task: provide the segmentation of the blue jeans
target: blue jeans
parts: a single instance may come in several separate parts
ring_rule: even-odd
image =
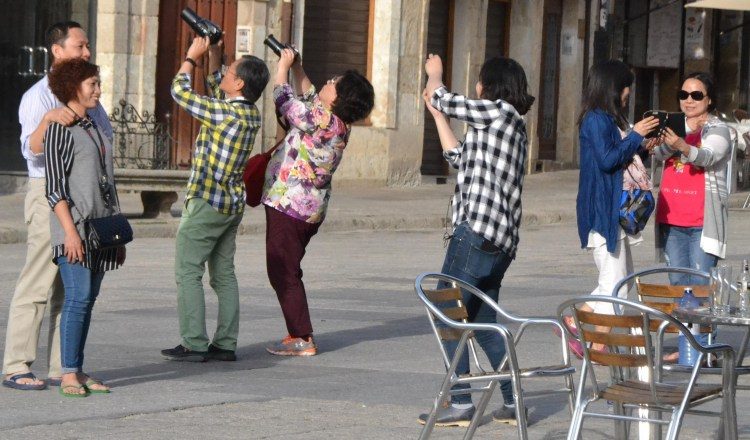
[[[90,325],[92,309],[99,292],[105,272],[94,272],[78,263],[68,263],[66,256],[60,256],[57,261],[65,290],[65,296],[61,318],[60,329],[62,370],[62,374],[82,372],[84,357],[84,349]]]
[[[700,246],[700,242],[702,231],[702,227],[683,227],[660,224],[659,229],[668,266],[696,269],[705,272],[709,272],[711,268],[717,265],[718,257],[703,251]],[[699,285],[708,284],[708,279],[685,274],[669,274],[670,283],[674,285]]]
[[[449,244],[442,270],[444,274],[453,276],[478,288],[497,302],[502,279],[512,260],[508,254],[497,248],[469,228],[468,224],[464,223],[456,227]],[[504,341],[497,332],[487,331],[476,331],[476,339],[485,352],[492,367],[496,370],[507,352]],[[481,323],[497,323],[497,317],[495,311],[478,298],[467,292],[463,292],[463,301],[466,306],[470,322]],[[510,404],[514,403],[511,381],[505,380],[500,383],[502,393],[505,403]],[[468,349],[465,349],[457,368],[456,374],[466,374],[470,371],[468,355]],[[471,394],[452,395],[452,404],[471,404]],[[444,346],[449,358],[452,358],[458,345],[458,341],[445,341]],[[468,384],[455,385],[453,390],[469,388]],[[448,287],[444,283],[437,288]]]

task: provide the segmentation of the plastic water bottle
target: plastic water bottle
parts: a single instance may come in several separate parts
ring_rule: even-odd
[[[743,262],[743,270],[737,285],[739,294],[738,309],[740,316],[747,317],[750,313],[750,266],[746,258]]]
[[[678,363],[682,365],[694,366],[699,352],[691,346],[684,335],[681,332],[678,337],[679,358]],[[692,287],[685,288],[683,296],[679,302],[679,307],[685,309],[693,309],[700,306],[700,302],[693,294]],[[700,324],[687,323],[683,323],[690,331],[699,344],[703,345],[707,345],[708,335],[700,333]]]

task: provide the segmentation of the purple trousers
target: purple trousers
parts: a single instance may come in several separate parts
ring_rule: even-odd
[[[303,272],[301,268],[301,262],[310,239],[317,233],[320,223],[308,223],[290,216],[270,207],[264,205],[266,216],[266,251],[267,271],[270,282],[275,291],[283,313],[289,335],[293,337],[306,337],[313,333],[305,290],[302,280]]]

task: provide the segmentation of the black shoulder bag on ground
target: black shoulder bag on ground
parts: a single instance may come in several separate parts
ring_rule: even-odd
[[[84,219],[84,231],[91,247],[98,250],[112,248],[122,246],[133,240],[133,231],[127,219],[119,210],[119,202],[116,204],[117,212],[111,215],[103,217]],[[114,186],[109,181],[105,164],[105,146],[102,137],[97,129],[97,135],[99,139],[99,146],[88,128],[84,128],[98,151],[102,173],[98,183],[100,194],[105,204],[111,211],[115,211],[112,205],[113,199],[116,195],[113,196]]]

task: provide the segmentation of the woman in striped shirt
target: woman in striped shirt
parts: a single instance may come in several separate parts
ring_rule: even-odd
[[[61,334],[62,380],[60,394],[67,397],[85,397],[92,393],[109,393],[109,387],[83,373],[83,352],[90,324],[92,309],[100,288],[105,271],[116,269],[125,261],[125,248],[96,249],[86,237],[83,220],[108,216],[119,209],[113,175],[112,147],[108,139],[87,115],[85,110],[96,107],[101,92],[98,67],[80,58],[59,63],[49,74],[49,86],[54,95],[78,116],[76,121],[68,127],[55,123],[50,124],[44,136],[47,199],[53,211],[50,223],[54,262],[58,265],[65,289],[65,296],[60,326]]]

